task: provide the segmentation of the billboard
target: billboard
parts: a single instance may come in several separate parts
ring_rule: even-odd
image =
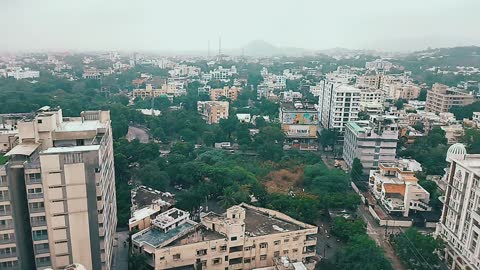
[[[296,113],[298,112],[294,112],[290,113],[284,113],[283,116],[282,123],[287,124],[298,124],[303,125],[301,124],[310,125],[316,125],[318,122],[318,116],[317,112],[304,112]]]

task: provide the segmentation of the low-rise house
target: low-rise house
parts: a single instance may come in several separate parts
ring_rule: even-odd
[[[418,184],[418,180],[413,171],[409,171],[394,163],[383,163],[379,165],[378,170],[370,170],[369,183],[370,190],[373,195],[387,212],[392,215],[401,215],[405,217],[409,217],[410,210],[423,211],[431,211],[431,207],[429,206],[430,194],[422,187]]]

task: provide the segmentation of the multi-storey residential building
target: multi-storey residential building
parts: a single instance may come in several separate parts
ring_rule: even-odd
[[[347,123],[344,138],[343,157],[347,165],[351,167],[355,158],[358,158],[361,162],[366,173],[373,169],[376,169],[380,163],[387,162],[393,162],[395,159],[397,143],[399,134],[397,118],[393,116],[386,115],[384,116],[371,116],[369,120],[352,121]]]
[[[361,90],[350,85],[333,83],[326,81],[322,81],[322,94],[319,95],[319,102],[318,106],[319,114],[319,120],[322,127],[328,129],[335,129],[342,133],[347,122],[358,120],[358,113],[360,109]]]
[[[5,236],[0,243],[0,269],[43,269],[50,267],[58,270],[73,263],[81,263],[89,269],[101,270],[112,269],[112,261],[114,238],[116,226],[116,206],[114,172],[112,138],[109,111],[90,111],[82,112],[80,118],[62,117],[62,110],[43,106],[34,116],[18,122],[19,143],[6,154],[8,162],[0,168],[0,234]]]
[[[199,67],[183,65],[179,65],[174,68],[174,69],[169,71],[169,74],[173,77],[196,77],[200,76],[200,72],[201,70]]]
[[[432,89],[427,93],[426,106],[425,110],[428,112],[433,112],[438,114],[444,112],[448,112],[451,107],[456,106],[463,106],[468,105],[474,102],[474,96],[470,94],[466,93],[439,83],[435,83],[432,87]]]
[[[373,75],[367,75],[358,77],[356,83],[358,87],[365,88],[377,89],[381,89],[382,84],[383,80],[383,74],[375,74]]]
[[[459,142],[463,137],[465,133],[463,126],[460,124],[452,124],[454,125],[441,126],[440,128],[445,132],[445,136],[447,139],[447,143],[450,144],[454,144]]]
[[[318,136],[317,132],[318,128],[318,112],[314,104],[300,101],[296,101],[292,102],[288,102],[282,103],[279,109],[279,118],[284,132],[286,136],[286,145],[303,150],[314,150],[318,149],[318,144],[317,140]]]
[[[181,85],[180,87],[175,83],[172,82],[168,83],[162,84],[161,88],[155,90],[151,84],[147,84],[145,89],[134,89],[131,95],[135,98],[139,97],[143,99],[147,97],[155,97],[166,96],[169,100],[173,100],[174,96],[175,97],[181,96],[187,93],[178,89],[183,87]]]
[[[480,155],[471,154],[467,154],[464,146],[460,144],[455,144],[450,147],[447,153],[447,160],[450,164],[446,178],[446,189],[445,196],[440,198],[444,204],[441,218],[435,234],[446,242],[446,245],[444,257],[451,267],[450,269],[459,269],[463,270],[472,269],[480,269],[480,247],[479,243],[480,227],[480,172],[479,168],[480,160]]]
[[[197,110],[204,120],[209,124],[219,123],[221,119],[227,119],[229,116],[229,102],[225,101],[198,101],[197,104]]]
[[[7,77],[12,77],[16,79],[16,80],[25,79],[36,78],[40,77],[40,72],[27,69],[23,70],[19,69],[17,70],[11,71],[6,73]]]
[[[370,114],[381,114],[383,113],[384,105],[384,94],[382,90],[378,89],[361,89],[360,98],[360,110],[364,111]]]
[[[394,163],[382,163],[378,166],[378,170],[371,170],[369,178],[369,187],[371,192],[374,196],[381,204],[385,208],[389,214],[394,215],[399,214],[405,217],[409,216],[410,210],[421,211],[431,211],[431,207],[429,205],[430,195],[423,187],[418,184],[418,180],[415,176],[415,172],[406,170],[402,167]]]
[[[18,131],[15,126],[14,126],[7,124],[0,124],[0,153],[5,153],[11,149],[17,141]]]
[[[210,100],[212,101],[216,101],[220,99],[222,97],[224,97],[233,101],[237,99],[238,98],[238,94],[240,91],[240,89],[236,87],[232,87],[226,86],[224,88],[212,89],[209,90]]]
[[[382,71],[389,71],[394,66],[391,62],[384,60],[380,59],[376,59],[376,60],[370,62],[366,62],[365,67],[365,68],[369,70]]]
[[[188,213],[174,208],[160,215],[152,222],[152,226],[132,236],[133,252],[140,252],[147,256],[147,263],[156,270],[165,269],[200,269],[252,269],[272,266],[275,264],[274,257],[279,259],[283,256],[288,256],[290,262],[302,262],[314,264],[313,260],[316,255],[316,239],[317,227],[297,221],[277,211],[251,206],[244,203],[227,209],[226,213],[222,215],[211,212],[201,215],[201,223],[190,221]]]
[[[396,100],[401,99],[409,100],[413,99],[417,99],[420,93],[421,89],[420,87],[414,84],[410,83],[404,83],[396,82],[398,83],[393,83],[388,85],[388,89],[387,91],[388,97]]]

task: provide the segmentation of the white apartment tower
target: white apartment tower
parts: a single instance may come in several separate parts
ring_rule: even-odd
[[[8,161],[5,165],[0,167],[0,233],[3,237],[0,243],[0,269],[62,269],[74,263],[80,263],[88,269],[101,270],[112,269],[112,261],[114,237],[116,226],[116,205],[112,138],[109,111],[90,111],[82,112],[80,117],[71,118],[62,116],[62,110],[43,107],[31,117],[24,119],[18,123],[19,144],[7,153]]]
[[[343,134],[346,123],[357,120],[360,108],[361,90],[350,85],[333,83],[335,82],[321,81],[322,89],[319,98],[318,111],[319,109],[319,120],[322,127],[328,129],[335,129]]]
[[[450,164],[446,179],[447,185],[445,196],[440,199],[444,204],[441,219],[437,227],[436,233],[437,237],[441,237],[446,243],[445,253],[444,255],[446,260],[451,267],[450,269],[480,269],[480,246],[479,242],[480,228],[480,155],[467,154],[465,148],[462,144],[454,144],[449,149],[447,153],[447,160]]]
[[[385,116],[371,116],[370,120],[353,121],[348,123],[345,131],[343,151],[343,157],[347,165],[351,167],[355,158],[359,159],[364,167],[365,173],[378,168],[379,163],[391,162],[395,161],[396,150],[398,139],[398,119],[394,116],[387,115]]]

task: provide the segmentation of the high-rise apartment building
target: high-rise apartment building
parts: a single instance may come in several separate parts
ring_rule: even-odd
[[[461,144],[455,144],[450,147],[447,153],[447,160],[450,164],[446,177],[446,184],[447,184],[445,196],[440,198],[444,204],[441,219],[437,227],[436,236],[442,238],[446,243],[446,245],[444,257],[452,269],[480,269],[480,243],[479,245],[480,226],[480,155],[472,154],[467,154],[465,147]]]
[[[43,107],[33,116],[18,122],[19,143],[6,154],[8,161],[5,165],[0,167],[0,233],[3,237],[0,243],[0,269],[62,269],[73,263],[80,263],[88,269],[111,269],[114,238],[116,226],[116,205],[112,138],[109,111],[83,111],[80,117],[62,117],[62,110]]]
[[[232,87],[226,86],[223,88],[213,89],[209,90],[210,100],[215,101],[219,100],[222,97],[224,97],[233,101],[236,100],[240,91],[240,89],[236,87]]]
[[[352,121],[358,120],[358,113],[360,109],[361,90],[353,86],[344,84],[339,84],[327,81],[321,81],[322,88],[322,92],[319,96],[319,102],[318,106],[319,114],[319,120],[322,127],[328,129],[335,129],[340,132],[343,133],[346,123]]]
[[[378,168],[379,163],[390,162],[395,161],[396,149],[399,135],[397,119],[395,116],[386,115],[384,116],[371,116],[369,120],[352,121],[347,124],[344,138],[343,157],[347,165],[351,167],[355,158],[358,158],[361,162],[366,174],[371,170]]]
[[[474,102],[474,96],[470,94],[466,93],[439,83],[435,83],[432,88],[427,94],[426,105],[425,110],[428,112],[433,112],[438,114],[444,112],[448,112],[451,107],[456,106],[463,106],[468,105]]]

